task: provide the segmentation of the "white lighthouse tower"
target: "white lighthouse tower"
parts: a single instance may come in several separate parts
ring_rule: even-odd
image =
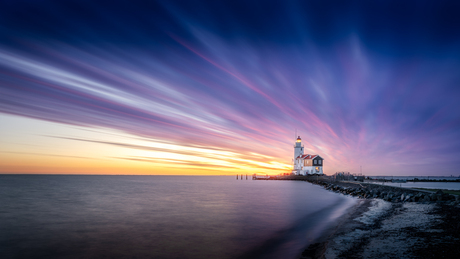
[[[294,148],[294,160],[298,157],[304,154],[304,146],[302,146],[301,141],[301,139],[299,135],[295,143]]]
[[[293,173],[297,175],[299,175],[302,167],[301,163],[301,159],[299,157],[303,155],[304,153],[304,146],[302,146],[301,140],[300,136],[298,136],[295,143],[294,148],[294,164]]]

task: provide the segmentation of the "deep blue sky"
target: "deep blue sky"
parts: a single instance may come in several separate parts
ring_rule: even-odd
[[[32,1],[3,1],[0,20],[2,25],[2,40],[16,43],[17,39],[58,40],[76,44],[88,42],[97,43],[111,43],[133,45],[137,47],[154,44],[162,45],[170,42],[170,33],[179,35],[185,39],[193,40],[193,36],[185,25],[194,26],[207,31],[229,41],[243,38],[254,44],[268,43],[280,46],[298,45],[308,39],[327,49],[346,39],[352,34],[359,36],[360,40],[375,51],[391,55],[411,55],[436,56],[444,48],[455,48],[460,38],[458,31],[460,2],[455,1],[262,1],[129,1]]]
[[[247,163],[266,170],[270,161],[288,166],[291,161],[294,129],[302,136],[307,152],[321,154],[326,160],[326,174],[344,170],[356,172],[362,164],[370,174],[394,174],[457,175],[460,164],[460,33],[460,2],[456,1],[149,1],[142,2],[91,1],[3,1],[0,6],[0,113],[85,127],[110,129],[157,141],[229,152],[237,157],[228,168],[242,170],[237,163]],[[214,167],[213,162],[197,164],[190,158],[174,158],[171,163],[181,163],[195,169]],[[76,142],[121,146],[119,142],[101,143],[94,139],[78,139]],[[217,164],[229,162],[228,157],[219,157]],[[119,158],[131,160],[142,158],[132,156]],[[2,152],[13,152],[7,148]]]

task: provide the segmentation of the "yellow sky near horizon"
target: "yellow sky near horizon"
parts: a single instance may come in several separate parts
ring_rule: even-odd
[[[0,144],[0,173],[23,174],[120,174],[127,175],[131,174],[174,175],[212,175],[257,174],[277,174],[290,171],[291,165],[278,162],[279,158],[255,153],[240,153],[236,150],[227,150],[216,147],[199,147],[183,145],[162,140],[149,139],[107,129],[98,129],[68,125],[17,116],[1,114],[0,118],[2,122]]]

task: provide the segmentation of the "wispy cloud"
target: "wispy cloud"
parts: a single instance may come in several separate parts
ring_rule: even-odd
[[[327,173],[344,170],[355,171],[362,165],[374,174],[398,173],[451,174],[453,168],[460,166],[457,158],[460,153],[460,110],[458,102],[460,95],[460,68],[459,37],[449,34],[439,35],[440,28],[454,28],[456,20],[449,24],[426,17],[393,15],[394,23],[383,18],[374,3],[354,9],[339,8],[332,14],[308,3],[284,3],[278,8],[267,7],[264,12],[247,14],[224,3],[197,2],[201,14],[193,13],[186,3],[180,5],[165,2],[137,8],[127,15],[123,4],[107,7],[96,4],[84,6],[102,14],[98,25],[63,5],[53,15],[38,5],[34,16],[23,14],[28,11],[13,4],[0,12],[0,21],[8,21],[9,27],[0,26],[0,112],[86,128],[90,131],[100,128],[111,129],[155,144],[144,146],[130,143],[72,137],[63,133],[60,137],[68,140],[181,156],[181,159],[169,160],[165,157],[148,159],[199,167],[250,168],[288,170],[293,155],[292,146],[294,130],[298,129],[307,152],[320,154],[326,159],[325,168]],[[409,167],[434,158],[422,171]],[[143,161],[141,156],[121,158]],[[199,157],[207,161],[193,162],[191,157]],[[56,13],[75,18],[63,20]],[[382,21],[388,22],[389,30],[381,27]],[[435,4],[430,10],[444,8]],[[16,17],[29,17],[24,22]],[[413,24],[429,24],[423,28]]]

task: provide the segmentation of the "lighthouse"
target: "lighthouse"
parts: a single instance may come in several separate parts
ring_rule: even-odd
[[[302,146],[301,139],[299,135],[295,143],[294,148],[294,160],[298,158],[300,156],[304,154],[304,146]]]
[[[292,173],[296,175],[323,175],[323,169],[324,159],[318,155],[304,154],[304,146],[302,146],[301,140],[300,136],[298,136],[295,143],[294,148],[294,165]]]

